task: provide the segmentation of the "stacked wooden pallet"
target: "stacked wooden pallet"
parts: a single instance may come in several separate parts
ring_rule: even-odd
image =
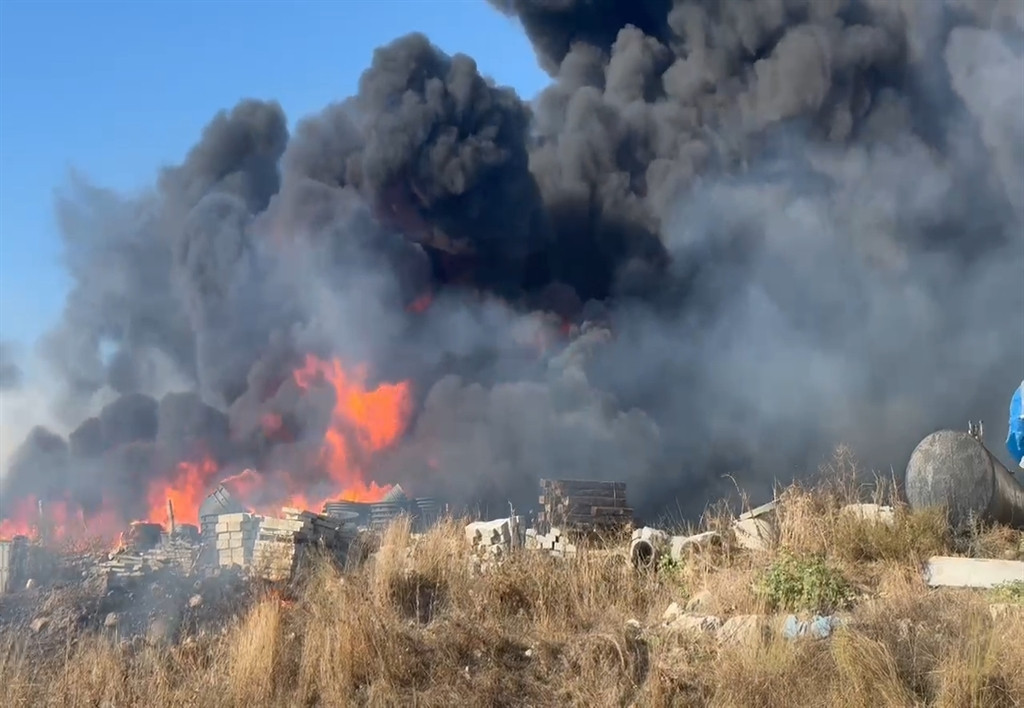
[[[542,494],[539,501],[543,509],[537,519],[539,529],[545,534],[552,528],[573,532],[607,532],[622,528],[632,523],[633,509],[627,505],[625,482],[610,482],[586,480],[541,480]]]

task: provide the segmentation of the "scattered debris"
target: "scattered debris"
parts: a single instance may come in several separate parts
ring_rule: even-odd
[[[768,619],[764,616],[751,614],[734,616],[725,621],[716,633],[717,640],[722,644],[738,645],[752,647],[758,646],[766,642],[771,636],[771,631]]]
[[[681,614],[665,622],[664,628],[671,632],[675,632],[692,635],[711,634],[716,633],[723,625],[723,621],[719,618],[715,616],[708,616],[685,614]]]
[[[800,620],[796,615],[788,615],[783,622],[782,635],[787,639],[792,640],[805,637],[809,638],[822,639],[828,638],[836,628],[841,625],[841,621],[835,616],[815,616],[809,620]]]

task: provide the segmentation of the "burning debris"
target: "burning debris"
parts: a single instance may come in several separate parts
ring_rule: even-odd
[[[375,51],[354,95],[298,122],[293,135],[281,105],[249,98],[213,117],[194,147],[137,196],[121,196],[76,179],[59,197],[57,214],[73,284],[61,319],[42,343],[57,422],[29,432],[0,477],[0,536],[111,544],[135,520],[169,529],[168,498],[179,525],[202,526],[208,494],[220,486],[238,502],[219,513],[277,518],[281,507],[360,514],[358,523],[376,528],[399,514],[433,515],[431,494],[455,511],[533,506],[537,481],[557,475],[629,482],[629,507],[616,496],[575,503],[545,489],[544,525],[569,537],[579,525],[614,528],[669,507],[695,514],[736,485],[753,497],[766,495],[774,481],[813,468],[838,442],[850,443],[870,466],[886,469],[925,433],[975,414],[991,419],[1024,354],[1017,328],[1024,292],[1011,286],[1024,268],[1020,92],[1022,21],[1007,3],[761,1],[727,4],[681,0],[650,3],[493,3],[519,19],[551,81],[532,104],[482,75],[472,58],[446,55],[419,33],[402,37]],[[2,386],[32,386],[4,345]],[[256,524],[236,532],[255,544]]]

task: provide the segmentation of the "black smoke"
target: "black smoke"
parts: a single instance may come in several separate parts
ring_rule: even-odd
[[[72,436],[66,475],[93,480],[81,459],[127,446],[182,450],[209,433],[226,464],[268,467],[320,433],[330,403],[301,393],[287,376],[306,353],[371,363],[374,377],[411,380],[418,400],[408,433],[371,471],[383,480],[470,504],[530,503],[538,476],[625,478],[637,509],[652,514],[667,505],[693,511],[737,482],[753,494],[814,469],[835,444],[847,441],[871,466],[899,468],[922,434],[978,418],[999,422],[1024,360],[1024,159],[1024,10],[1012,1],[821,0],[490,0],[520,21],[552,82],[530,103],[482,75],[470,57],[446,55],[417,33],[376,50],[355,94],[300,122],[292,136],[278,104],[250,99],[216,117],[181,164],[162,171],[149,194],[127,199],[76,179],[57,205],[74,286],[62,320],[42,346],[72,402],[116,393],[136,415],[108,415]],[[284,420],[288,439],[268,437],[262,421],[269,412]],[[9,489],[31,488],[26,472],[11,471]],[[129,476],[150,474],[139,457]]]

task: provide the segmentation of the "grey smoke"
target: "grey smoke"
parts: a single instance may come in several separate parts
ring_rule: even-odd
[[[0,391],[5,391],[17,389],[21,386],[23,379],[23,373],[17,359],[14,345],[8,342],[0,341]]]
[[[47,349],[73,399],[104,390],[161,398],[170,371],[189,382],[189,406],[159,403],[156,428],[130,434],[132,448],[149,445],[168,455],[163,430],[216,427],[225,464],[295,465],[322,431],[331,402],[296,390],[287,373],[308,353],[372,363],[375,380],[412,380],[418,405],[407,437],[370,471],[415,493],[447,495],[453,502],[530,504],[539,476],[623,478],[642,513],[677,505],[692,513],[736,482],[757,497],[774,481],[808,473],[841,441],[878,469],[900,468],[918,438],[933,429],[985,418],[998,455],[1006,404],[1024,363],[1024,287],[1024,11],[1017,2],[880,0],[603,0],[491,0],[499,10],[519,18],[552,82],[530,105],[482,76],[470,57],[444,55],[418,34],[377,49],[355,95],[301,121],[291,137],[278,104],[251,100],[217,116],[181,165],[164,169],[151,193],[132,200],[77,181],[58,205],[74,289]],[[287,420],[289,440],[268,440],[260,425],[267,412]],[[587,331],[568,345],[556,344],[562,317]],[[434,304],[421,315],[405,309],[429,291]]]

